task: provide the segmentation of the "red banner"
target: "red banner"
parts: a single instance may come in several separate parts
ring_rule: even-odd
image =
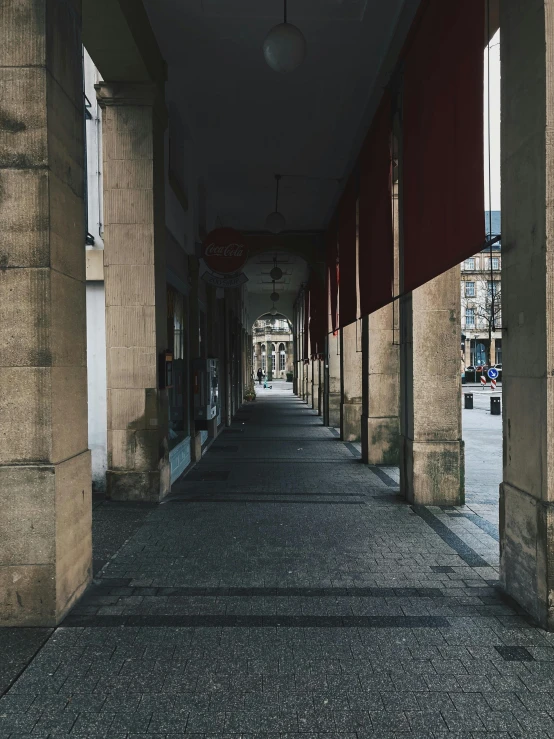
[[[309,322],[310,300],[309,291],[306,285],[304,289],[303,310],[303,336],[302,359],[306,360],[309,359]]]
[[[358,188],[357,170],[350,177],[338,206],[338,242],[340,283],[339,288],[339,324],[341,328],[352,323],[357,320],[357,210]]]
[[[485,238],[484,217],[483,134],[483,68],[485,0],[429,0],[420,16],[411,36],[404,60],[402,192],[403,214],[403,273],[402,292],[413,290],[481,249]]]
[[[326,238],[326,276],[328,308],[329,313],[328,316],[327,333],[336,331],[338,327],[338,252],[337,229],[336,218],[333,218],[327,231]]]
[[[389,92],[385,92],[361,151],[359,161],[359,225],[358,278],[361,316],[365,316],[391,302],[393,298],[394,264],[394,248],[391,182],[392,171],[391,142],[391,102]]]
[[[310,316],[310,354],[312,358],[324,352],[327,321],[325,294],[324,287],[313,272],[308,283],[309,294]]]

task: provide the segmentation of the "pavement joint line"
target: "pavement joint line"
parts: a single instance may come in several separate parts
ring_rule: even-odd
[[[258,496],[270,496],[274,497],[279,496],[291,496],[300,498],[305,497],[334,497],[338,498],[343,497],[354,497],[358,498],[367,496],[365,492],[354,493],[346,492],[327,493],[297,492],[279,492],[257,491],[254,494]],[[222,494],[226,496],[231,495],[252,495],[252,492],[226,490],[215,494]],[[186,495],[188,491],[184,491],[180,494],[175,494],[179,497]],[[167,502],[172,499],[168,495]]]
[[[385,472],[375,465],[368,465],[369,469],[378,477],[390,487],[397,488],[399,487],[399,484],[391,477]]]
[[[100,581],[87,593],[87,597],[98,591],[128,589],[133,591],[127,595],[140,596],[145,591],[157,590],[156,596],[171,597],[306,597],[319,598],[323,597],[390,598],[445,598],[445,592],[438,588],[417,588],[357,587],[331,587],[327,588],[313,587],[225,587],[194,587],[181,586],[170,587],[130,586],[131,579],[123,580],[116,580],[117,584],[112,584],[107,577]]]
[[[323,500],[274,500],[250,498],[248,499],[200,497],[182,498],[170,498],[166,503],[221,503],[244,504],[249,503],[286,505],[295,504],[318,505],[366,505],[366,500],[364,499],[358,501],[342,500],[335,501]],[[279,497],[279,492],[274,495]]]
[[[394,628],[450,628],[452,623],[444,616],[319,616],[297,615],[292,616],[262,615],[218,615],[206,614],[184,615],[86,615],[70,614],[62,623],[63,628],[90,627],[111,628],[123,626],[157,628],[171,627],[196,628],[239,628],[243,627],[256,628],[351,628],[387,629]]]
[[[472,567],[484,567],[489,568],[492,566],[476,552],[466,543],[424,506],[420,505],[413,505],[412,508],[416,514],[420,516],[441,538],[445,542],[459,555],[462,560]]]

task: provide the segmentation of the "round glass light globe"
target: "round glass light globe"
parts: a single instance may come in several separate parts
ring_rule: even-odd
[[[275,292],[274,292],[270,295],[270,300],[271,298],[272,302],[276,302],[278,301],[280,297],[279,293]]]
[[[263,43],[263,51],[266,62],[274,71],[286,73],[293,71],[301,65],[306,55],[306,41],[301,31],[294,25],[287,23],[275,25],[268,33]]]
[[[274,267],[270,272],[271,279],[276,281],[280,280],[283,275],[283,273],[281,269],[277,267]]]
[[[285,227],[286,223],[284,216],[280,213],[276,211],[269,214],[266,219],[265,226],[267,230],[275,234],[277,234],[283,231]]]

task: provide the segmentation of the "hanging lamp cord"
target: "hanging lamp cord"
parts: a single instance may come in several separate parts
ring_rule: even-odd
[[[287,21],[287,0],[284,0],[284,22],[286,25]]]

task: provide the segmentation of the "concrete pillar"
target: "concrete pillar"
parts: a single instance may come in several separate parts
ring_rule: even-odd
[[[326,388],[326,402],[327,412],[326,425],[336,428],[341,428],[341,355],[340,351],[341,347],[340,334],[340,330],[337,336],[330,334],[328,337],[328,347],[327,366],[326,370],[328,390]]]
[[[341,438],[346,441],[359,441],[361,436],[362,394],[362,364],[361,337],[359,333],[359,322],[357,321],[341,329]]]
[[[400,299],[401,341],[401,489],[410,502],[426,505],[461,505],[464,501],[464,457],[461,422],[461,381],[459,352],[460,332],[460,270],[459,265]]]
[[[0,14],[1,129],[0,140],[0,222],[3,228],[0,243],[0,439],[0,626],[55,626],[86,588],[91,576],[91,463],[87,439],[87,414],[83,93],[80,3],[76,0],[21,0],[16,3],[2,3]]]
[[[362,420],[361,425],[362,459],[365,463],[398,466],[400,462],[400,364],[399,307],[398,303],[391,303],[362,320]],[[399,250],[400,242],[398,196],[398,187],[396,182],[393,187],[394,272],[394,296],[399,294]]]
[[[400,458],[399,379],[400,362],[398,336],[394,325],[398,323],[398,305],[391,304],[362,319],[362,417],[361,426],[362,460],[369,464],[376,464],[398,466]]]
[[[554,161],[552,134],[554,123],[554,70],[552,64],[554,45],[554,2],[550,0],[530,0],[526,3],[504,0],[501,4],[502,52],[501,58],[502,94],[502,251],[503,395],[503,481],[500,487],[500,575],[504,587],[545,629],[554,630],[554,287],[553,281]]]
[[[158,501],[170,490],[170,472],[168,454],[168,406],[167,391],[159,389],[158,359],[167,341],[165,250],[164,156],[163,137],[166,121],[163,98],[158,88],[150,83],[103,82],[97,85],[97,95],[103,110],[104,210],[105,229],[104,242],[106,317],[108,424],[108,455],[107,494],[111,499]]]
[[[312,362],[312,408],[319,413],[320,393],[320,360],[315,358]]]

